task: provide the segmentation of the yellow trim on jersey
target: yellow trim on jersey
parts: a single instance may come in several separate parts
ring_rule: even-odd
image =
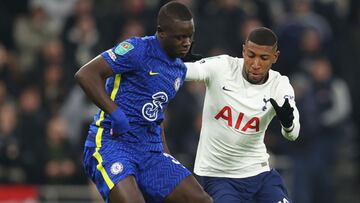
[[[101,173],[106,183],[110,190],[114,187],[114,184],[108,175],[105,169],[102,164],[103,160],[102,159],[101,153],[100,155],[99,151],[101,148],[102,147],[97,147],[95,153],[93,155],[96,159],[98,161],[97,168]],[[103,128],[101,126],[98,131],[99,132],[101,131],[100,135],[101,134],[103,133]],[[101,128],[102,130],[100,130]]]
[[[111,94],[111,97],[110,97],[113,102],[115,99],[115,97],[118,91],[120,84],[121,79],[121,75],[120,74],[116,74],[114,83],[114,87]]]
[[[103,121],[105,117],[105,112],[101,110],[99,118],[96,122],[96,124],[98,127],[95,140],[96,142],[96,150],[94,154],[93,155],[96,159],[98,161],[97,168],[101,173],[109,189],[112,189],[114,186],[114,184],[110,178],[102,164],[103,161],[102,158],[101,154],[99,152],[102,146],[101,142],[103,133],[104,132],[104,128],[100,126],[101,121]],[[115,78],[113,89],[110,97],[113,102],[119,89],[121,79],[121,75],[116,73]]]

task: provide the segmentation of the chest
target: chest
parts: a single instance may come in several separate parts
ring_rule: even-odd
[[[208,105],[210,117],[223,124],[237,131],[241,131],[243,133],[255,133],[264,130],[274,116],[274,111],[269,99],[275,96],[270,85],[253,86],[241,80],[243,79],[232,75],[228,77],[219,77],[211,83],[208,87],[206,98]]]
[[[164,62],[160,62],[156,60],[149,60],[141,67],[135,72],[129,76],[129,80],[138,90],[144,94],[155,95],[153,94],[161,93],[165,94],[170,99],[174,97],[179,89],[182,85],[184,81],[185,71],[186,71],[185,67],[180,64],[169,64]]]

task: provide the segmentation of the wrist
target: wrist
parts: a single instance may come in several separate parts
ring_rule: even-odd
[[[294,129],[295,125],[293,122],[292,125],[289,127],[285,127],[282,125],[283,130],[287,133],[289,133]]]
[[[117,107],[117,109],[109,114],[110,117],[112,121],[117,122],[119,122],[125,118],[126,118],[126,116],[124,112],[123,112],[121,108]]]
[[[115,111],[109,114],[109,115],[111,119],[111,130],[112,134],[116,134],[114,135],[126,133],[130,128],[129,122],[124,112],[118,107]]]

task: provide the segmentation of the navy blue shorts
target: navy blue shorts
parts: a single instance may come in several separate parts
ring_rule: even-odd
[[[100,148],[92,147],[85,147],[84,152],[84,161],[83,161],[86,173],[96,185],[103,198],[107,202],[109,202],[109,198],[110,190],[120,181],[130,175],[134,176],[145,198],[146,202],[162,202],[167,195],[185,178],[192,174],[186,168],[170,155],[162,152],[146,151],[142,150],[139,146],[137,147],[128,143],[114,142],[109,141]]]
[[[265,172],[255,176],[246,178],[228,178],[206,177],[201,177],[201,181],[205,191],[212,197],[215,203],[290,203],[291,201],[288,196],[287,191],[279,174],[276,170],[272,169],[271,171]]]

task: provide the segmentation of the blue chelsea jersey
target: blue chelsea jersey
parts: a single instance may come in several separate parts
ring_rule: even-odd
[[[153,126],[155,129],[153,133],[154,139],[161,142],[161,131],[158,125],[164,120],[164,111],[169,102],[175,95],[178,90],[183,84],[186,72],[186,67],[180,58],[170,59],[163,49],[155,36],[141,37],[143,38],[135,37],[122,42],[115,47],[104,52],[101,55],[107,62],[113,70],[114,75],[106,80],[105,90],[110,97],[124,112],[129,120],[132,130],[137,128]],[[111,125],[108,114],[100,110],[94,117],[94,121],[91,125],[90,132],[96,133],[97,127],[102,127],[107,131]]]

